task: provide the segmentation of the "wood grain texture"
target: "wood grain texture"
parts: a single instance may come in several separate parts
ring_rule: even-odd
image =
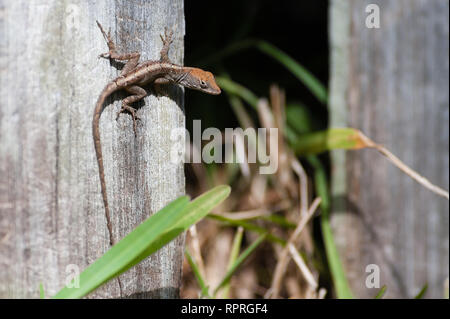
[[[375,141],[384,145],[408,165],[438,185],[448,190],[449,186],[449,14],[449,2],[444,0],[354,1],[332,0],[330,8],[331,79],[330,84],[330,122],[333,127],[348,126],[358,128]],[[396,168],[374,150],[332,153],[333,229],[352,288],[357,296],[367,298],[374,296],[378,290],[365,288],[366,264],[378,264],[381,272],[381,285],[387,285],[386,297],[409,298],[414,297],[426,283],[429,287],[426,297],[443,298],[444,282],[449,275],[449,202],[425,189]],[[380,6],[381,24],[380,29],[368,29],[365,25],[366,15],[365,8],[370,2]]]
[[[170,1],[163,0],[107,1],[10,1],[0,0],[0,270],[0,297],[23,298],[39,298],[39,284],[43,283],[46,295],[51,296],[64,286],[67,275],[66,267],[71,264],[77,265],[81,271],[110,248],[91,130],[92,113],[96,99],[106,83],[117,75],[118,71],[107,60],[96,57],[107,50],[107,46],[94,20],[100,21],[107,30],[110,26],[119,51],[142,51],[141,60],[158,59],[162,44],[159,36],[167,25],[174,30],[174,39],[169,56],[176,63],[183,63],[184,11],[182,0]],[[185,185],[183,165],[171,163],[168,157],[173,144],[170,140],[170,129],[185,126],[183,89],[171,87],[168,96],[147,96],[137,114],[142,120],[138,126],[138,135],[134,138],[131,117],[123,114],[116,123],[115,118],[123,93],[115,94],[103,113],[100,125],[103,152],[114,236],[116,240],[122,238],[150,215],[184,193]],[[184,240],[182,236],[151,257],[121,276],[121,290],[116,278],[89,296],[102,298],[135,297],[173,298],[178,296],[181,280]]]

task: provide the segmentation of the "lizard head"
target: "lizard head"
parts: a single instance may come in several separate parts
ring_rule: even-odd
[[[221,90],[217,84],[213,75],[211,72],[206,71],[196,68],[188,68],[188,72],[186,72],[182,75],[178,77],[176,82],[181,85],[190,89],[198,90],[202,92],[214,95],[217,95],[221,93]]]

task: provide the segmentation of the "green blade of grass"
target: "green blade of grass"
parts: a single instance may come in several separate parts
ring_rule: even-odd
[[[93,263],[80,274],[80,288],[72,288],[64,287],[53,298],[80,298],[87,294],[116,276],[122,273],[138,263],[165,245],[184,231],[196,222],[208,214],[210,210],[224,200],[229,195],[230,190],[229,186],[219,186],[189,202],[188,197],[184,196],[170,203],[165,207],[150,217]]]
[[[238,228],[234,237],[233,243],[227,268],[227,272],[231,270],[236,261],[238,257],[242,241],[244,231],[244,227],[238,227]],[[228,283],[224,285],[223,289],[222,298],[226,300],[229,296],[230,283],[228,281]]]
[[[313,127],[313,123],[311,114],[308,110],[303,104],[299,103],[292,103],[286,105],[286,122],[289,127],[294,130],[296,134],[305,134],[311,132]]]
[[[284,216],[275,214],[271,214],[269,215],[260,217],[261,219],[269,221],[278,225],[284,228],[295,229],[297,225],[296,224],[289,221]]]
[[[268,230],[264,228],[251,223],[240,220],[231,219],[220,215],[214,214],[209,214],[208,217],[225,223],[229,225],[237,226],[241,226],[245,229],[251,231],[261,234],[266,234],[267,238],[268,241],[279,244],[285,247],[286,243],[287,242],[283,239],[272,234],[268,233]]]
[[[178,211],[176,215],[171,218],[171,223],[165,231],[141,254],[133,261],[131,262],[130,267],[135,265],[162,247],[183,232],[190,228],[194,224],[207,215],[214,207],[218,205],[229,195],[231,188],[226,185],[222,185],[216,187],[209,191],[199,196],[188,204],[183,210]]]
[[[351,128],[331,128],[322,131],[299,135],[297,135],[296,139],[292,141],[292,147],[297,155],[301,155],[316,154],[335,149],[359,149],[370,146],[366,142],[361,136],[360,132],[358,130]]]
[[[147,247],[146,243],[153,243],[161,233],[161,229],[166,229],[172,216],[178,211],[182,211],[189,201],[188,197],[184,196],[177,199],[149,218],[132,232],[111,248],[105,254],[83,271],[80,275],[80,287],[76,288],[71,288],[65,287],[56,294],[53,298],[80,298],[87,294],[117,275],[131,267],[130,265]]]
[[[326,105],[328,97],[326,88],[316,77],[298,62],[281,50],[266,41],[250,39],[233,44],[224,49],[219,53],[209,58],[204,60],[203,65],[207,65],[219,60],[227,56],[249,48],[253,47],[259,50],[263,53],[269,56],[284,66],[306,86],[318,100]]]
[[[380,289],[379,291],[374,298],[375,299],[382,299],[382,298],[384,295],[387,289],[386,285],[383,285]]]
[[[220,283],[214,291],[213,295],[215,296],[220,289],[225,285],[228,283],[231,278],[231,277],[237,269],[247,258],[264,240],[266,238],[267,234],[262,234],[264,235],[259,236],[257,240],[250,245],[237,259],[232,266],[227,272],[226,274]]]
[[[323,167],[319,159],[315,156],[309,155],[307,159],[309,163],[314,169],[314,177],[316,193],[322,199],[321,204],[321,227],[327,258],[336,292],[338,298],[345,299],[353,298],[353,294],[348,283],[342,264],[340,260],[339,253],[335,244],[329,218],[330,202],[327,183],[327,178]]]
[[[296,224],[289,221],[284,216],[276,214],[277,213],[271,213],[273,214],[259,216],[255,216],[246,218],[237,219],[233,219],[223,216],[219,216],[219,218],[224,218],[220,220],[226,222],[227,222],[231,220],[243,222],[248,221],[259,219],[260,219],[279,225],[279,226],[284,228],[295,229],[296,225]],[[258,232],[261,233],[267,232],[268,231],[264,228],[259,228]],[[253,224],[249,224],[251,225],[256,227],[260,227]],[[243,227],[247,226],[244,223]],[[216,216],[210,216],[213,218]],[[248,229],[251,230],[253,229]]]
[[[40,283],[39,288],[40,295],[40,299],[45,299],[45,295],[44,288],[42,283]]]
[[[226,77],[217,76],[215,79],[219,86],[230,94],[239,96],[240,97],[256,110],[257,110],[258,98],[254,93],[240,84],[237,83]]]
[[[199,220],[207,215],[212,209],[220,204],[224,200],[230,195],[231,189],[228,185],[221,185],[215,187],[211,190],[199,196],[189,203],[183,212],[180,214],[181,218],[177,219],[172,226],[173,229],[181,227],[187,229],[193,224]]]
[[[185,253],[186,257],[191,268],[194,274],[201,289],[201,293],[203,297],[204,296],[208,298],[211,298],[209,294],[209,289],[206,285],[204,280],[197,265],[190,254],[188,250],[186,248]]]
[[[326,104],[328,99],[327,94],[327,90],[319,80],[315,77],[309,71],[296,61],[288,55],[281,50],[269,43],[264,41],[257,41],[256,45],[258,49],[270,56],[283,65],[299,79],[313,94],[318,100],[324,104]]]
[[[246,110],[240,97],[236,94],[228,94],[228,99],[235,115],[240,125],[244,129],[251,127],[255,127],[252,119],[250,115]],[[249,97],[252,102],[258,99],[256,97],[251,91],[240,86],[240,90],[241,89],[245,90]],[[231,81],[229,74],[222,73],[220,78],[227,79]],[[225,86],[228,84],[226,82]]]
[[[449,299],[449,279],[447,276],[447,278],[444,282],[444,292],[443,294],[445,299]]]
[[[428,284],[425,284],[420,291],[414,298],[415,299],[423,299],[423,297],[424,297],[426,293],[428,288]]]

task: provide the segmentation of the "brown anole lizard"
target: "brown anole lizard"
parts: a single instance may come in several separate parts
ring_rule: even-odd
[[[139,64],[140,53],[136,52],[121,54],[117,53],[114,42],[112,40],[110,32],[106,33],[98,21],[96,21],[108,45],[109,52],[100,55],[99,57],[108,58],[121,61],[127,61],[122,70],[119,76],[107,84],[100,95],[96,103],[92,124],[93,130],[93,136],[99,171],[100,182],[105,211],[105,215],[110,238],[110,244],[113,245],[114,241],[108,203],[101,145],[99,124],[105,101],[110,95],[119,90],[124,90],[131,94],[131,95],[122,100],[122,105],[121,109],[117,114],[117,119],[122,112],[128,112],[132,115],[134,132],[136,136],[136,120],[135,109],[130,105],[144,98],[147,94],[143,86],[153,83],[158,84],[165,84],[172,83],[210,94],[220,94],[221,90],[216,83],[213,74],[198,68],[180,66],[170,62],[168,55],[169,48],[172,41],[172,32],[165,31],[165,35],[161,37],[163,44],[160,54],[160,61],[154,61],[149,60]]]

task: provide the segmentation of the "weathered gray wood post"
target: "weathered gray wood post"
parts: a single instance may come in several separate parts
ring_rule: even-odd
[[[425,1],[419,0],[393,1],[389,0],[353,1],[332,0],[330,8],[331,73],[330,90],[330,103],[331,125],[335,127],[349,126],[360,129],[373,140],[383,144],[411,167],[438,185],[448,190],[449,182],[449,2],[444,0]],[[366,277],[374,271],[366,272],[366,266],[370,264],[379,265],[381,284],[387,286],[387,297],[412,298],[427,283],[429,288],[426,297],[443,298],[444,283],[449,275],[449,205],[448,201],[424,189],[373,150],[364,150],[351,152],[335,151],[332,156],[333,227],[351,286],[358,297],[373,297],[378,290],[366,288]],[[366,17],[375,11],[365,9],[371,3],[378,5],[380,12],[380,28],[366,28]]]
[[[94,104],[105,84],[119,73],[107,60],[96,58],[100,53],[107,52],[107,46],[95,22],[99,20],[106,29],[111,28],[112,34],[120,51],[142,51],[141,60],[158,59],[162,44],[159,36],[166,26],[174,30],[174,40],[169,54],[174,63],[183,63],[184,11],[182,0],[99,1],[0,1],[0,256],[0,297],[39,298],[39,283],[43,284],[47,296],[51,296],[64,286],[66,278],[76,267],[82,270],[109,249],[108,233],[101,194],[91,128]],[[170,133],[172,128],[184,127],[183,92],[180,88],[171,88],[168,96],[147,96],[137,114],[142,119],[134,137],[131,117],[125,114],[116,123],[115,116],[120,107],[120,93],[115,95],[103,113],[101,121],[101,136],[114,236],[117,241],[127,234],[151,214],[185,192],[183,164],[172,164],[169,158],[171,148]],[[180,237],[158,253],[121,276],[96,291],[89,297],[146,297],[165,298],[178,296],[181,279],[184,239]]]

